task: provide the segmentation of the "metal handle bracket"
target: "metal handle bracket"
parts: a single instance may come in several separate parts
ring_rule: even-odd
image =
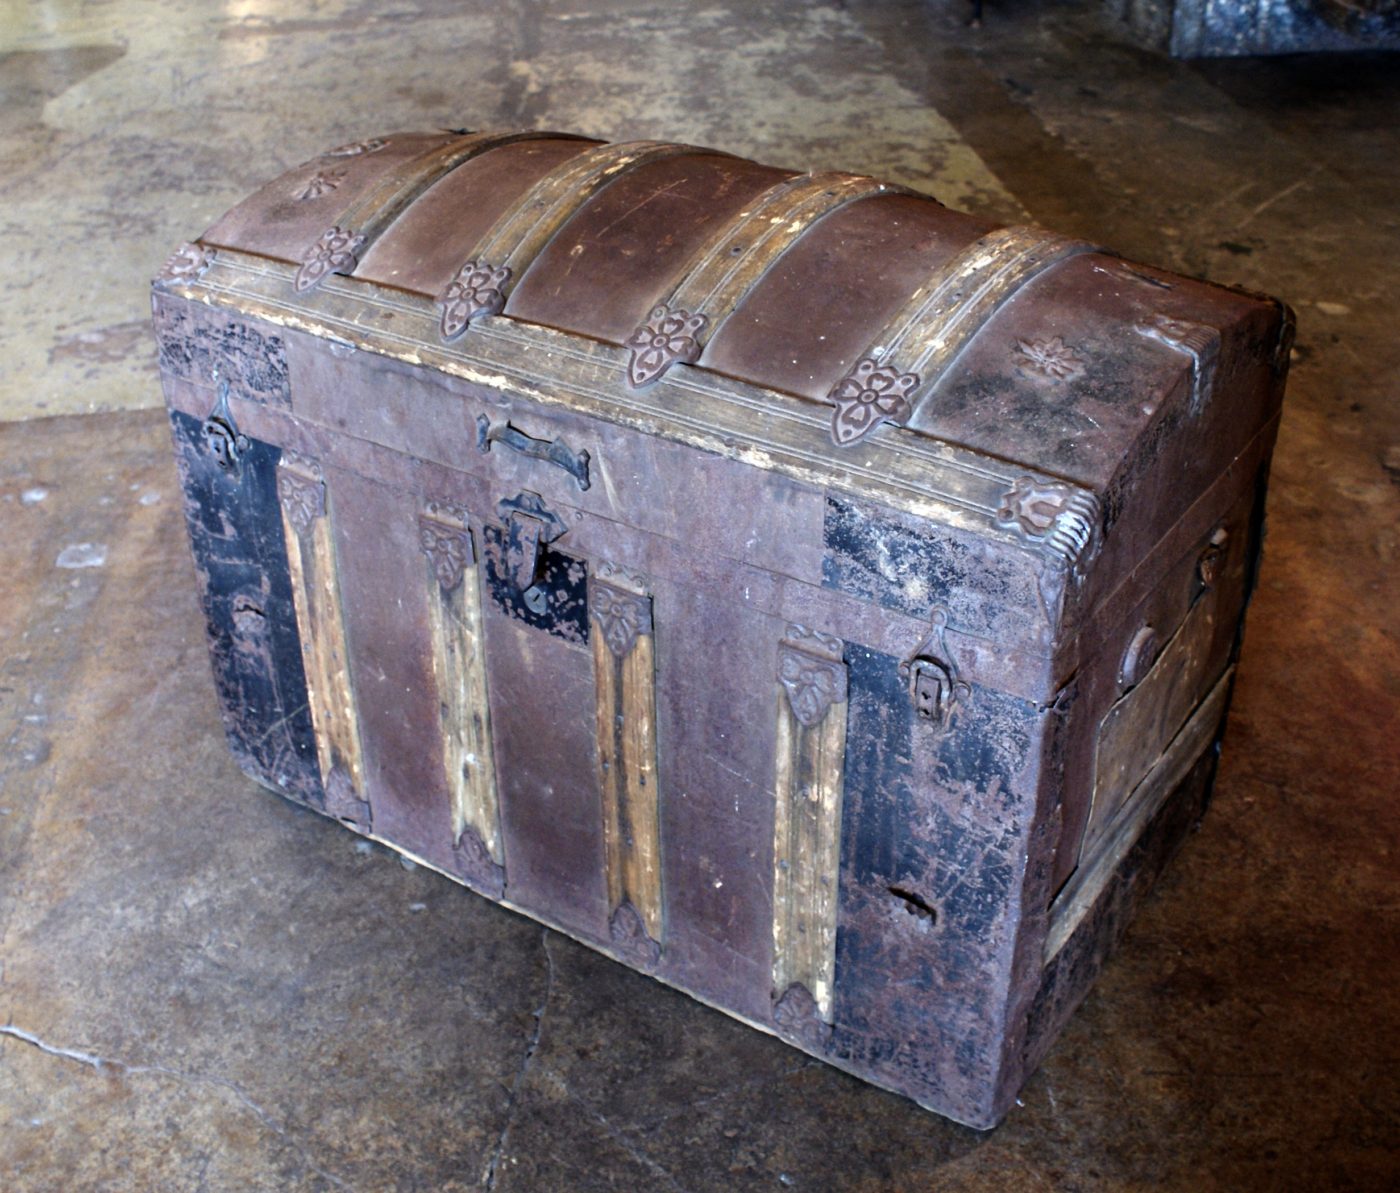
[[[574,477],[580,489],[586,491],[590,486],[589,472],[590,454],[587,450],[574,451],[562,437],[553,441],[533,438],[507,422],[492,426],[488,417],[484,414],[477,417],[478,432],[477,439],[479,451],[489,452],[493,443],[498,443],[524,456],[556,465]]]

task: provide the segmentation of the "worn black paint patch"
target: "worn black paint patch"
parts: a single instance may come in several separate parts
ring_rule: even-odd
[[[544,596],[545,606],[538,612],[527,604],[524,591],[517,585],[506,564],[507,549],[504,529],[488,524],[483,529],[483,538],[487,589],[496,605],[510,617],[567,641],[584,644],[589,640],[587,593],[587,567],[586,562],[544,547],[540,548],[537,587]]]
[[[993,565],[982,545],[971,546],[952,535],[916,530],[889,515],[827,495],[824,516],[823,585],[925,620],[935,607],[945,609],[953,623],[970,633],[995,634],[992,622],[996,608],[1034,603],[1033,590],[1017,591],[1014,581]]]
[[[276,485],[279,448],[251,440],[236,470],[221,468],[205,444],[199,420],[172,411],[172,431],[184,495],[184,508],[198,577],[215,678],[231,748],[241,765],[259,780],[319,807],[324,803]]]
[[[913,716],[906,685],[898,670],[898,660],[852,643],[844,649],[848,672],[848,712],[846,753],[844,763],[846,797],[843,803],[843,866],[858,884],[877,884],[893,880],[899,867],[901,849],[908,834],[901,830],[914,818],[912,731]]]
[[[964,792],[964,800],[974,801],[989,815],[1010,809],[1018,776],[1025,766],[1035,724],[1041,714],[1035,704],[989,688],[973,685],[958,701],[949,730],[937,739],[933,782]]]
[[[1003,948],[1015,913],[1014,896],[1020,880],[1019,841],[1014,781],[1029,749],[1034,706],[978,688],[968,694],[958,722],[944,734],[915,717],[898,659],[847,643],[848,698],[833,1048],[837,1056],[877,1066],[913,1096],[937,1101],[971,1120],[986,1112],[978,1100],[990,1086],[997,1059],[999,989],[1009,980],[1009,952]],[[912,918],[904,896],[912,892],[932,914]]]
[[[159,347],[159,367],[165,372],[187,381],[202,384],[228,380],[234,396],[285,408],[291,403],[288,369],[284,342],[278,335],[259,331],[231,318],[213,327],[196,318],[184,303],[167,302],[159,304],[155,320]]]

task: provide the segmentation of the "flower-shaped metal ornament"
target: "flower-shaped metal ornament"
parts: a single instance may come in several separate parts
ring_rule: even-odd
[[[298,201],[310,201],[323,197],[337,189],[344,180],[347,171],[343,168],[316,172],[303,186],[296,196]]]
[[[821,721],[832,704],[846,700],[845,671],[839,663],[810,656],[800,651],[782,649],[779,663],[779,679],[787,694],[792,711],[799,723],[809,728]]]
[[[484,261],[471,260],[465,263],[435,301],[441,311],[440,334],[444,342],[451,341],[462,334],[473,319],[483,316],[500,314],[505,302],[504,288],[512,276],[510,267],[495,267]]]
[[[603,582],[594,581],[590,590],[589,600],[591,612],[603,632],[605,642],[616,658],[624,658],[632,649],[639,635],[652,633],[650,598],[621,590]]]
[[[636,329],[625,344],[631,351],[628,368],[629,383],[635,388],[647,385],[660,377],[676,362],[691,364],[699,358],[702,349],[698,337],[708,325],[708,316],[681,309],[672,310],[663,304],[654,308],[646,322]]]
[[[316,243],[304,253],[294,281],[294,289],[300,293],[316,285],[329,273],[347,273],[353,270],[357,263],[357,253],[365,241],[365,237],[337,226],[327,229]]]
[[[829,399],[836,407],[831,426],[831,437],[838,446],[846,446],[859,440],[884,421],[904,423],[913,412],[907,395],[918,386],[919,378],[916,373],[901,373],[891,366],[878,364],[873,359],[865,358],[830,392]]]
[[[1057,336],[1052,338],[1041,338],[1017,341],[1017,349],[1022,359],[1017,362],[1023,370],[1054,381],[1070,380],[1083,374],[1085,368],[1083,360]]]
[[[432,564],[435,577],[443,592],[450,593],[460,584],[466,567],[475,562],[470,532],[463,527],[450,526],[428,516],[421,516],[419,522],[419,546]]]

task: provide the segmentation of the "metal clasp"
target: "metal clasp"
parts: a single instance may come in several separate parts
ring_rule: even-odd
[[[249,449],[249,439],[238,430],[233,418],[228,401],[230,387],[228,380],[219,383],[218,397],[215,405],[201,425],[202,436],[220,468],[226,470],[236,470],[242,454]]]
[[[946,610],[934,608],[931,631],[912,656],[900,664],[900,673],[908,682],[910,700],[916,716],[938,728],[948,727],[959,698],[970,691],[970,685],[958,678],[957,669],[947,648],[944,633],[947,623]]]
[[[908,664],[910,695],[916,715],[920,718],[938,725],[945,723],[953,703],[955,683],[947,666],[939,660],[927,658],[915,658]]]
[[[526,607],[541,616],[547,608],[548,595],[536,582],[539,577],[541,548],[566,532],[567,526],[563,519],[546,507],[540,494],[529,491],[523,491],[514,498],[501,501],[497,508],[506,523],[505,546],[505,568],[511,581],[521,593]]]

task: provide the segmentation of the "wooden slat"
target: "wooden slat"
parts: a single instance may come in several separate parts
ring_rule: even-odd
[[[884,194],[912,193],[903,188],[862,176],[839,173],[824,173],[788,178],[772,186],[720,228],[696,253],[670,295],[659,303],[629,340],[632,352],[628,375],[634,385],[650,384],[674,363],[694,363],[707,342],[780,258],[812,226],[827,215],[857,200]],[[651,337],[667,331],[687,333],[684,353],[648,351]]]
[[[835,979],[835,950],[847,709],[844,666],[837,660],[809,654],[786,644],[782,647],[785,688],[778,693],[775,793],[773,956],[773,989],[781,999],[796,984],[810,994],[820,1018],[830,1023]],[[814,683],[824,674],[826,690],[816,708],[804,708],[794,690]]]
[[[361,737],[350,668],[325,482],[313,465],[289,456],[279,464],[278,484],[289,566],[322,782],[326,792],[326,811],[368,826]]]
[[[452,170],[487,151],[520,141],[546,139],[581,139],[565,134],[542,131],[483,131],[464,135],[406,161],[377,182],[375,187],[342,216],[341,225],[364,236],[370,244],[420,195]]]
[[[711,335],[780,257],[818,220],[853,202],[876,195],[910,193],[906,189],[863,176],[838,173],[806,175],[777,184],[715,235],[675,290],[669,305],[702,311],[709,317]]]
[[[420,540],[425,556],[431,654],[439,700],[444,769],[451,801],[453,843],[461,844],[472,833],[494,866],[504,866],[497,786],[489,716],[482,620],[481,579],[464,513],[435,506],[419,517]]]
[[[592,578],[588,597],[593,622],[591,637],[595,673],[599,780],[603,809],[606,877],[613,939],[619,944],[651,952],[655,961],[664,939],[655,700],[655,666],[650,597]],[[633,912],[650,942],[634,939]]]
[[[350,274],[371,244],[427,189],[456,167],[489,150],[521,140],[555,137],[563,134],[529,132],[483,133],[463,135],[415,156],[391,169],[368,193],[342,213],[338,223],[324,230],[319,241],[305,250],[293,284],[299,292],[313,288],[331,273]]]
[[[919,287],[877,333],[850,371],[830,390],[828,398],[836,407],[831,429],[832,441],[843,447],[860,441],[885,421],[907,424],[965,347],[1003,304],[1033,279],[1056,264],[1078,254],[1097,251],[1094,245],[1053,235],[1033,227],[1009,227],[992,231],[952,258]]]

